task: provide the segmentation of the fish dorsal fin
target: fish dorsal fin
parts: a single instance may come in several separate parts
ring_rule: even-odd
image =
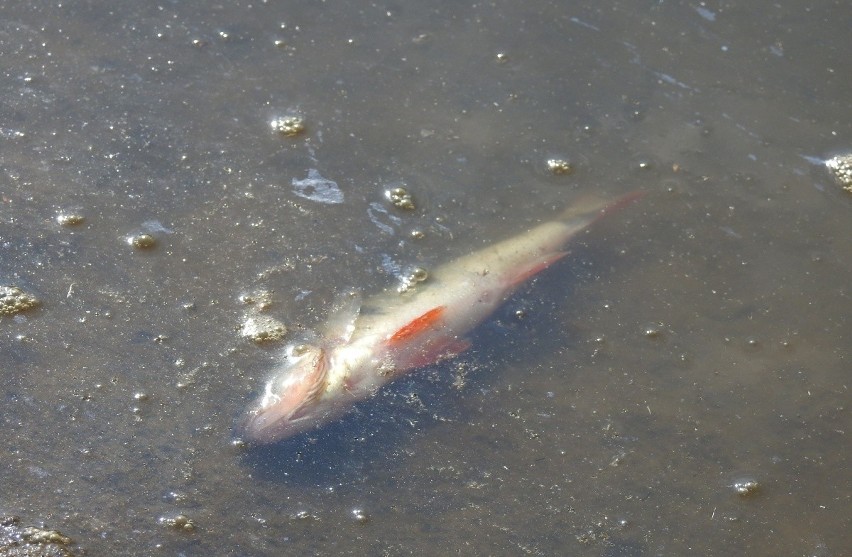
[[[358,291],[350,290],[339,295],[336,299],[331,309],[324,329],[325,337],[330,340],[344,343],[350,340],[355,329],[355,322],[361,313],[362,297]]]

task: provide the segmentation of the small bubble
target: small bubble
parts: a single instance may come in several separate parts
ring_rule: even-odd
[[[273,119],[270,123],[272,130],[285,136],[292,137],[304,132],[305,128],[303,117],[291,115]]]
[[[195,530],[195,526],[192,520],[185,515],[179,513],[179,515],[168,517],[160,517],[158,521],[161,525],[169,527],[178,530],[189,532]]]
[[[57,223],[62,226],[74,226],[82,224],[86,218],[82,215],[77,213],[61,212],[56,216]]]
[[[130,236],[127,240],[130,245],[135,248],[144,250],[151,249],[156,246],[156,239],[152,235],[145,233]]]
[[[662,323],[651,323],[645,327],[643,332],[646,337],[653,339],[657,339],[661,338],[664,332],[664,327]]]
[[[398,293],[404,293],[411,290],[419,283],[428,279],[428,272],[425,268],[416,267],[404,276],[400,277],[400,285],[398,288]]]
[[[355,520],[358,524],[365,524],[370,521],[370,517],[366,511],[360,508],[356,508],[352,510],[352,515]]]
[[[428,278],[428,274],[427,270],[419,267],[413,270],[411,274],[411,280],[415,282],[423,282]]]

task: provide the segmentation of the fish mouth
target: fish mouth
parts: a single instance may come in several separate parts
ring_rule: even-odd
[[[313,429],[322,423],[330,413],[326,412],[314,413],[304,413],[295,417],[293,412],[285,414],[274,406],[263,408],[258,404],[252,409],[244,413],[235,427],[235,435],[237,439],[254,444],[269,444],[284,440]]]
[[[235,429],[237,439],[257,444],[266,444],[273,443],[291,436],[306,428],[299,428],[299,421],[304,421],[308,418],[298,418],[291,420],[284,416],[272,416],[270,411],[259,409],[255,409],[247,412],[241,417]]]
[[[344,412],[346,405],[332,404],[322,404],[309,413],[296,417],[276,413],[274,408],[262,408],[256,407],[243,415],[235,428],[235,435],[237,439],[251,444],[262,445],[279,442],[319,428],[321,425],[339,418]]]
[[[266,383],[263,393],[243,416],[237,427],[238,435],[248,441],[258,443],[271,443],[301,433],[320,423],[318,417],[325,406],[322,399],[328,387],[327,379],[329,364],[328,357],[322,348],[309,345],[298,345],[290,349],[288,361],[284,369],[273,377]]]

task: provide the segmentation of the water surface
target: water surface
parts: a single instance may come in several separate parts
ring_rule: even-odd
[[[842,2],[787,2],[757,3],[615,2],[605,5],[556,2],[429,3],[346,6],[306,2],[238,2],[202,8],[185,3],[14,3],[4,7],[0,35],[2,106],[0,117],[0,284],[17,286],[42,300],[39,309],[0,318],[0,392],[3,398],[0,512],[72,536],[76,553],[139,555],[422,554],[426,552],[507,555],[841,555],[849,544],[848,392],[852,201],[813,160],[852,148],[849,12]],[[274,364],[284,341],[259,346],[240,336],[241,325],[262,297],[292,338],[321,323],[342,292],[355,286],[368,294],[395,285],[406,268],[431,266],[547,219],[583,192],[612,196],[646,190],[642,203],[602,223],[572,246],[572,255],[525,288],[473,335],[474,350],[398,382],[336,424],[273,446],[248,448],[233,443],[233,425]],[[384,191],[401,185],[414,195],[415,211],[389,205]],[[291,137],[274,132],[270,123],[283,116],[302,117],[305,130]],[[555,176],[546,167],[554,157],[571,161],[573,173]],[[127,240],[150,235],[154,247],[137,250]],[[59,214],[81,215],[82,224],[60,224]]]

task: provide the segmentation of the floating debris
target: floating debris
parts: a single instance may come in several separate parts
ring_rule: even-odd
[[[385,195],[390,202],[396,207],[405,210],[413,210],[416,208],[411,194],[403,187],[395,187],[386,191]]]
[[[284,136],[292,137],[300,134],[305,131],[305,126],[303,118],[299,116],[285,116],[283,117],[273,119],[270,123],[272,130]]]
[[[0,315],[13,315],[30,309],[40,305],[40,301],[33,296],[14,286],[6,286],[0,285]]]
[[[852,153],[848,153],[835,156],[826,160],[824,164],[829,170],[838,184],[847,192],[852,193]]]
[[[573,167],[569,161],[562,159],[552,158],[554,159],[548,159],[546,162],[547,167],[550,172],[555,175],[568,175],[573,173]]]
[[[338,204],[344,202],[344,195],[337,183],[321,176],[316,169],[308,169],[307,178],[300,180],[292,178],[293,193],[297,196],[317,202],[327,204]]]

